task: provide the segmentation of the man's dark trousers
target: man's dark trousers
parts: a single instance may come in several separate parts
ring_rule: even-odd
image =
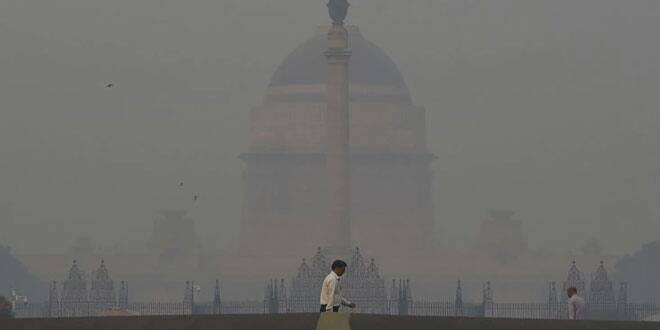
[[[326,312],[327,310],[327,305],[323,304],[322,306],[321,304],[320,312]],[[335,312],[339,312],[339,306],[333,306],[332,311]]]

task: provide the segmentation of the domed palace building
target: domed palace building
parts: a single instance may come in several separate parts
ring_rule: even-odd
[[[356,26],[348,26],[351,55],[349,67],[351,205],[350,226],[352,243],[375,256],[408,256],[428,252],[432,245],[434,229],[433,175],[429,165],[436,157],[427,150],[425,118],[425,108],[413,105],[411,96],[400,71],[384,51],[364,37]],[[286,58],[273,75],[263,105],[250,110],[250,150],[239,157],[244,161],[244,202],[240,250],[243,255],[301,256],[315,250],[323,240],[323,223],[326,219],[325,119],[328,66],[324,52],[327,48],[327,27],[321,27],[315,36],[301,44]]]

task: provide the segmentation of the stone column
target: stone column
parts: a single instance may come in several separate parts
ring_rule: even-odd
[[[327,131],[327,145],[326,156],[328,199],[327,209],[328,217],[325,228],[327,237],[326,246],[332,250],[342,251],[350,249],[351,244],[350,233],[350,205],[351,201],[350,188],[350,161],[349,138],[349,86],[348,67],[351,54],[348,45],[348,32],[343,24],[335,22],[328,32],[328,48],[325,54],[328,65],[326,125]]]

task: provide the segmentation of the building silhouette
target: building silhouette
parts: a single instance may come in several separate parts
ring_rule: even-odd
[[[482,221],[476,246],[480,253],[501,262],[508,262],[515,261],[526,254],[528,250],[528,244],[523,230],[522,221],[513,218],[516,212],[508,210],[489,211],[490,219]]]
[[[108,307],[114,306],[116,303],[116,297],[114,285],[114,282],[110,276],[104,261],[102,260],[100,265],[97,270],[93,272],[90,289],[90,301],[95,303],[97,306],[104,305]]]
[[[327,218],[326,139],[326,87],[328,65],[325,56],[327,27],[321,27],[316,35],[299,46],[286,58],[274,73],[262,105],[250,111],[250,149],[240,156],[244,163],[244,206],[240,250],[243,255],[264,255],[299,256],[302,251],[308,251],[325,242],[323,226]],[[347,26],[351,56],[349,68],[350,94],[350,232],[352,242],[370,253],[407,256],[429,251],[433,241],[434,225],[434,211],[432,201],[433,174],[429,165],[436,157],[427,150],[424,108],[414,105],[402,75],[394,63],[383,50],[366,39],[355,26]]]
[[[201,248],[201,244],[196,232],[194,219],[190,218],[188,210],[168,210],[159,212],[159,217],[153,223],[153,229],[148,242],[148,249],[151,254],[157,257],[158,267],[193,267],[197,262],[196,258]]]
[[[62,316],[83,316],[87,312],[88,292],[85,276],[78,266],[76,260],[74,260],[66,278],[63,282],[62,287],[63,285],[60,304],[61,304]]]

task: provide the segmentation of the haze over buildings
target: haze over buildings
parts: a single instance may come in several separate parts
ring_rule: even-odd
[[[28,2],[0,0],[0,69],[0,239],[22,255],[67,255],[79,237],[89,237],[95,254],[146,254],[153,224],[161,210],[188,209],[205,252],[230,254],[238,250],[241,222],[249,213],[250,189],[244,190],[243,172],[252,169],[238,156],[260,146],[249,114],[272,90],[274,80],[297,70],[317,78],[315,70],[298,64],[278,74],[276,69],[299,44],[315,36],[317,25],[328,20],[319,1],[201,0],[192,2],[143,0]],[[612,0],[558,1],[498,1],[355,0],[348,22],[358,24],[362,35],[383,50],[377,56],[385,67],[365,69],[365,80],[393,78],[412,113],[416,104],[426,108],[425,121],[407,122],[414,129],[398,136],[419,142],[420,150],[437,156],[422,180],[429,190],[413,197],[399,181],[373,179],[383,185],[377,192],[394,196],[373,201],[400,211],[396,203],[426,203],[422,221],[436,221],[423,228],[446,251],[465,253],[475,247],[481,223],[491,210],[513,209],[533,258],[550,253],[566,265],[591,237],[598,237],[603,256],[615,259],[659,238],[660,226],[660,112],[658,106],[660,44],[655,42],[659,24],[660,5],[653,1],[624,2]],[[374,246],[389,244],[387,235],[374,236]],[[398,148],[396,138],[383,147]],[[44,267],[67,267],[69,261]],[[294,141],[314,142],[306,137]],[[263,138],[271,145],[278,140]],[[304,230],[291,238],[307,235]],[[177,185],[185,180],[185,191]]]

